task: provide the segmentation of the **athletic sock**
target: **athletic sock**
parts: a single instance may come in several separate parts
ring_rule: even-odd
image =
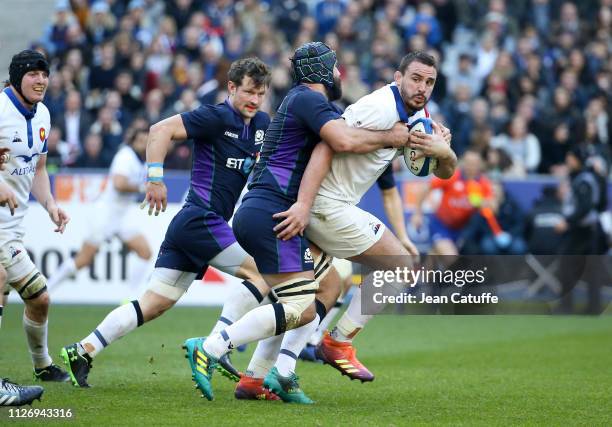
[[[241,284],[234,288],[226,300],[223,307],[221,315],[212,330],[210,335],[217,333],[231,325],[251,310],[257,307],[264,299],[260,292],[251,282],[244,280]]]
[[[326,315],[321,319],[319,325],[316,329],[312,334],[308,340],[308,344],[314,345],[318,345],[322,339],[323,334],[326,330],[329,325],[334,319],[338,313],[341,309],[344,302],[344,298],[339,298],[332,308],[328,310]]]
[[[298,356],[306,344],[308,339],[319,324],[319,315],[317,314],[314,320],[301,327],[285,332],[278,358],[274,366],[276,367],[280,375],[287,378],[291,373],[295,372],[295,368]]]
[[[264,378],[272,367],[273,367],[278,357],[282,342],[283,342],[284,334],[283,334],[270,337],[263,340],[259,341],[250,361],[246,371],[247,376],[255,378]]]
[[[237,321],[223,330],[208,337],[203,344],[203,349],[209,354],[216,358],[220,357],[234,347],[256,341],[283,333],[286,328],[285,314],[282,304],[277,303],[257,307],[247,313]]]
[[[135,300],[130,303],[121,306],[111,311],[92,333],[80,341],[81,348],[78,350],[88,353],[90,357],[94,357],[101,351],[110,344],[143,324],[143,316],[138,301]]]
[[[47,282],[47,286],[49,290],[51,290],[60,283],[68,277],[76,272],[77,270],[75,263],[74,258],[69,258],[60,265],[57,270],[50,277]]]
[[[45,368],[52,364],[52,360],[48,352],[47,342],[48,328],[48,322],[40,323],[34,321],[28,318],[24,312],[23,321],[23,325],[26,335],[29,349],[32,359],[35,368]]]
[[[355,336],[373,316],[361,314],[361,288],[357,288],[354,293],[350,303],[346,311],[337,323],[336,327],[330,333],[331,337],[338,341],[347,342],[351,342]]]

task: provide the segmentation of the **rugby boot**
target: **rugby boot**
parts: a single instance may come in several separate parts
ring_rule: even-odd
[[[350,342],[342,342],[334,340],[326,330],[322,340],[316,348],[316,353],[319,358],[339,371],[342,375],[346,375],[352,380],[356,379],[362,382],[370,381],[374,381],[374,375],[356,358],[356,351]]]
[[[281,400],[276,394],[263,387],[263,378],[257,378],[242,376],[236,386],[235,393],[236,399],[247,400],[271,400],[276,401]]]

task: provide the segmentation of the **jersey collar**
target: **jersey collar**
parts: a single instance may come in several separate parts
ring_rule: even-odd
[[[36,112],[36,105],[33,106],[32,110],[28,110],[19,100],[10,87],[6,87],[4,91],[13,104],[17,109],[27,120],[31,120],[35,116]]]

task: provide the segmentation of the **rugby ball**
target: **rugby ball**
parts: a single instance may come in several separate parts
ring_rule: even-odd
[[[404,159],[408,168],[414,175],[422,177],[427,176],[434,172],[437,167],[437,159],[430,157],[426,157],[416,158],[423,152],[420,150],[406,147],[404,150]],[[421,118],[414,121],[410,127],[410,132],[414,132],[418,131],[428,134],[433,134],[432,120],[428,118]]]

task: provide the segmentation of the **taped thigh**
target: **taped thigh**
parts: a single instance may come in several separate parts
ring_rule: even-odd
[[[240,246],[237,241],[226,248],[209,261],[208,264],[225,273],[235,276],[237,272],[248,256],[247,252]]]
[[[278,300],[283,306],[285,314],[286,325],[288,330],[296,327],[299,323],[301,315],[314,301],[316,292],[318,288],[318,281],[301,278],[295,278],[282,283],[273,287],[273,291]]]
[[[149,282],[148,289],[149,290],[174,301],[178,301],[189,288],[195,279],[196,277],[196,273],[170,269],[169,268],[157,267],[154,270]]]
[[[320,283],[329,272],[332,267],[332,265],[334,258],[322,251],[319,256],[315,258],[314,276],[316,281]]]
[[[17,291],[23,300],[31,300],[46,292],[47,288],[46,283],[46,278],[32,264],[33,268],[26,276],[19,280],[10,283],[13,288]]]

